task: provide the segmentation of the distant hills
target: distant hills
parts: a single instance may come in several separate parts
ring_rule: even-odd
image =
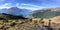
[[[0,15],[3,13],[15,16],[19,16],[22,15],[23,17],[34,18],[51,18],[56,16],[60,16],[60,7],[54,8],[47,8],[38,10],[32,11],[25,9],[21,9],[17,7],[12,7],[8,9],[0,9]]]
[[[46,9],[37,10],[32,12],[28,17],[31,18],[51,18],[56,16],[60,16],[60,8],[44,8]]]
[[[21,9],[17,7],[12,7],[8,9],[0,9],[0,13],[4,13],[8,14],[17,15],[15,16],[23,15],[24,17],[28,15],[31,11],[26,9]]]

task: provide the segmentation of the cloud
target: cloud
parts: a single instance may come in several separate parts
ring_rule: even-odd
[[[19,7],[18,5],[19,8],[24,9],[32,10],[36,10],[41,9],[46,7],[34,5],[32,4],[28,4],[22,3],[22,5],[21,3]]]
[[[19,3],[14,4],[12,3],[5,3],[1,5],[0,4],[0,9],[1,9],[8,8],[6,9],[13,7],[19,7]]]
[[[25,9],[32,10],[36,10],[38,8],[28,7],[20,7],[18,8]]]
[[[41,9],[45,7],[24,7],[20,6],[19,8],[24,9],[33,10],[31,11]]]
[[[10,3],[6,3],[1,5],[0,4],[0,9],[6,8],[17,7],[23,9],[34,10],[36,10],[44,8],[49,8],[51,6],[46,6],[42,5],[44,6],[39,5],[39,6],[34,4],[26,3],[15,3],[17,4]],[[51,7],[58,7],[53,5],[52,5]]]
[[[11,6],[10,7],[11,3],[6,3],[1,5],[0,4],[0,9],[6,8],[10,8]]]
[[[16,3],[16,6],[19,6],[19,3]]]
[[[0,9],[6,8],[17,7],[18,7],[22,9],[34,10],[40,9],[45,7],[43,7],[31,4],[27,4],[23,3],[21,4],[17,3],[14,5],[11,4],[13,3],[6,3],[1,5],[0,4]]]
[[[27,4],[23,3],[20,5],[24,6],[28,6],[32,7],[30,6],[35,7],[41,7],[36,5],[31,4]]]
[[[36,10],[37,10],[45,8],[50,8],[59,7],[57,5],[53,6],[55,5],[49,6],[40,6],[32,4],[21,3],[19,7],[18,5],[19,8],[24,9],[33,10],[31,11]]]

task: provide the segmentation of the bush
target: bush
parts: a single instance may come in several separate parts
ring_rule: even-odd
[[[17,18],[15,22],[18,22],[18,20]]]
[[[9,21],[7,20],[3,20],[4,23],[5,21],[5,23]]]

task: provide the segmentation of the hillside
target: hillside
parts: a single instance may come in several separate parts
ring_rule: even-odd
[[[26,18],[21,15],[17,16],[10,14],[3,13],[1,14],[0,15],[0,20],[5,20],[16,19],[24,19]]]
[[[32,19],[17,19],[17,20],[15,19],[15,20],[0,20],[0,30],[41,30],[44,29],[44,30],[48,30],[49,29],[49,30],[59,30],[60,29],[60,16],[54,17],[49,19],[45,19],[45,18],[42,19],[42,18],[32,18]],[[49,26],[51,26],[49,27]],[[50,22],[49,21],[50,21]],[[50,28],[50,29],[49,28]]]
[[[32,12],[28,17],[32,17],[30,16],[34,17],[43,18],[51,18],[56,16],[60,16],[60,8],[48,8],[44,9],[38,10]]]

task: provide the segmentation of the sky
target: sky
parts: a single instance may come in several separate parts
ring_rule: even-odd
[[[44,8],[49,8],[56,7],[60,7],[60,0],[0,0],[0,9],[6,8],[17,7],[22,9],[35,10],[41,9]]]

